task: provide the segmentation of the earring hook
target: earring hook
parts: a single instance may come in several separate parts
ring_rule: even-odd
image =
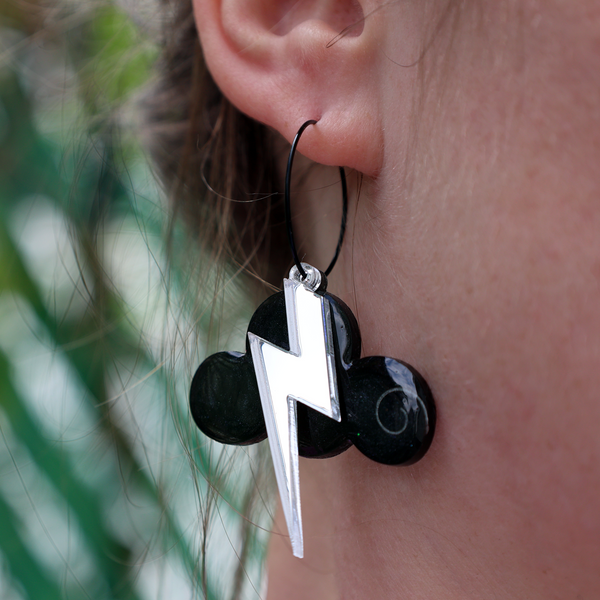
[[[295,246],[291,213],[290,188],[292,168],[297,146],[301,136],[305,130],[310,125],[315,125],[318,120],[308,120],[299,129],[293,141],[288,158],[285,181],[285,209],[289,243],[296,266],[303,280],[308,276],[302,265]],[[348,202],[347,191],[347,185],[344,167],[339,167],[341,178],[343,202],[343,208],[340,232],[336,249],[332,260],[326,270],[324,275],[329,275],[333,269],[339,256],[345,233],[346,227]]]

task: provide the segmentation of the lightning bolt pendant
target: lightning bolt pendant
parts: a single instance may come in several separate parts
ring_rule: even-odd
[[[330,311],[322,296],[314,292],[321,286],[321,273],[306,264],[308,276],[305,282],[301,279],[295,266],[290,272],[290,279],[284,279],[284,291],[290,350],[286,351],[249,331],[248,336],[279,491],[292,546],[293,554],[299,558],[303,557],[303,542],[298,459],[298,433],[295,403],[299,402],[337,421],[341,420],[335,368],[335,359]]]
[[[265,300],[257,309],[248,325],[247,352],[220,352],[206,358],[197,369],[190,390],[190,409],[196,424],[208,436],[221,443],[241,445],[258,443],[268,435],[277,481],[294,555],[303,557],[303,542],[298,463],[299,453],[311,459],[337,455],[353,445],[365,456],[383,465],[410,465],[421,459],[430,447],[435,430],[436,416],[435,402],[426,381],[412,366],[387,356],[361,356],[360,334],[355,318],[342,301],[325,292],[327,278],[313,267],[302,265],[308,276],[303,280],[294,266],[284,284],[284,290]],[[297,411],[298,401],[304,405]],[[302,415],[299,425],[297,412]]]

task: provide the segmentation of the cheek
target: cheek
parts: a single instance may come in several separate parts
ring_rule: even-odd
[[[448,519],[448,534],[487,555],[504,555],[527,572],[581,570],[581,578],[592,573],[600,534],[600,437],[596,429],[600,420],[600,369],[600,287],[596,274],[600,255],[599,220],[571,199],[550,174],[509,178],[511,185],[492,185],[485,177],[470,197],[485,198],[485,202],[445,202],[392,224],[365,214],[358,216],[354,264],[365,284],[358,289],[357,310],[364,340],[364,354],[385,354],[411,363],[427,378],[436,398],[440,423],[430,454],[423,459],[423,469],[430,470],[429,493],[447,502],[433,507],[425,518]]]
[[[353,250],[357,314],[363,337],[363,355],[382,354],[410,362],[425,376],[437,400],[438,426],[431,449],[419,464],[407,469],[387,469],[370,463],[351,451],[341,457],[331,476],[337,526],[343,539],[339,560],[352,560],[352,548],[372,548],[372,572],[388,561],[377,549],[404,556],[408,545],[418,563],[426,564],[432,552],[446,567],[424,575],[444,589],[444,581],[463,577],[464,586],[473,585],[473,570],[511,579],[515,598],[523,595],[523,589],[541,589],[547,598],[554,587],[597,591],[598,542],[600,535],[600,437],[597,430],[600,419],[600,322],[598,278],[594,276],[600,250],[596,233],[600,225],[560,200],[546,201],[548,190],[538,181],[515,181],[515,187],[480,189],[487,202],[460,208],[458,201],[423,212],[421,217],[399,221],[397,228],[365,210],[357,216]],[[461,574],[449,557],[459,554],[471,568]]]
[[[568,138],[550,148],[536,131],[527,130],[527,115],[510,133],[511,146],[496,152],[494,165],[485,165],[479,156],[488,156],[486,130],[472,131],[464,152],[458,158],[427,167],[434,177],[417,177],[429,186],[403,194],[381,181],[377,190],[368,190],[359,206],[354,227],[352,262],[357,313],[363,337],[365,355],[382,354],[412,363],[428,380],[438,403],[439,426],[430,452],[417,467],[428,472],[427,494],[413,490],[426,510],[413,506],[405,493],[396,518],[414,510],[422,521],[444,522],[444,534],[485,556],[500,557],[528,575],[550,569],[582,580],[596,572],[600,534],[600,438],[598,434],[600,375],[600,211],[596,210],[600,189],[597,180],[598,149],[575,122]],[[399,494],[407,478],[378,471],[368,489],[381,489],[381,479]],[[429,502],[428,496],[445,499],[443,505]],[[348,484],[347,495],[359,485],[359,479]],[[550,124],[533,121],[544,131]],[[381,501],[374,494],[367,506]],[[575,139],[583,146],[574,150]],[[490,117],[484,123],[498,124]]]

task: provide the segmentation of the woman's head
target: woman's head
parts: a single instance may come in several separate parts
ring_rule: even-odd
[[[299,151],[317,163],[350,167],[362,176],[361,194],[352,207],[347,241],[329,288],[353,306],[363,332],[365,354],[382,354],[410,361],[426,376],[437,399],[439,416],[437,436],[426,459],[404,471],[373,465],[351,451],[335,459],[305,466],[304,486],[306,563],[287,565],[285,578],[272,573],[273,590],[286,587],[300,569],[302,583],[316,586],[306,597],[318,597],[320,579],[312,569],[324,564],[336,576],[340,597],[470,597],[585,598],[599,595],[600,487],[600,402],[596,399],[600,383],[600,209],[600,9],[597,2],[524,1],[478,2],[404,0],[386,3],[365,1],[194,0],[195,22],[208,69],[224,96],[212,113],[203,109],[194,127],[212,132],[223,110],[242,113],[270,128],[237,129],[247,118],[236,116],[228,134],[248,141],[251,130],[260,132],[271,187],[263,189],[260,175],[252,192],[277,190],[279,135],[289,141],[304,120],[319,119],[304,135]],[[325,265],[335,241],[339,198],[334,176],[316,169],[304,187],[322,189],[301,195],[295,206],[295,226],[314,265]],[[280,240],[261,260],[288,253]],[[261,159],[247,168],[248,177],[262,174]],[[200,92],[192,87],[189,99],[193,108]],[[232,186],[226,195],[240,195]]]

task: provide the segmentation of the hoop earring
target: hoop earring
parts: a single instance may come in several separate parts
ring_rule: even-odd
[[[285,193],[284,191],[285,205],[286,224],[289,242],[294,261],[302,280],[305,280],[307,275],[300,261],[295,244],[292,221],[290,191],[293,162],[298,144],[303,133],[308,126],[317,124],[317,120],[308,120],[299,129],[292,143],[287,163],[285,182]],[[336,263],[340,253],[344,238],[346,229],[348,203],[347,184],[344,167],[339,167],[341,180],[343,205],[340,231],[336,248],[333,258],[324,273],[327,276],[331,273]]]
[[[422,376],[410,365],[389,357],[375,356],[361,358],[361,337],[355,316],[342,301],[327,292],[327,276],[335,266],[344,237],[347,211],[347,189],[344,171],[341,167],[343,206],[342,224],[335,254],[325,273],[299,260],[294,241],[290,205],[290,182],[295,151],[303,131],[317,121],[311,120],[303,124],[294,139],[288,160],[285,184],[286,216],[290,246],[295,263],[284,283],[284,290],[266,299],[255,312],[248,326],[246,353],[221,352],[208,357],[195,372],[190,391],[191,413],[198,427],[211,438],[222,443],[244,445],[259,442],[268,436],[278,486],[294,555],[303,557],[303,542],[298,464],[298,457],[324,458],[336,455],[353,445],[368,458],[387,465],[410,465],[423,457],[430,445],[435,431],[436,411],[431,391]]]

